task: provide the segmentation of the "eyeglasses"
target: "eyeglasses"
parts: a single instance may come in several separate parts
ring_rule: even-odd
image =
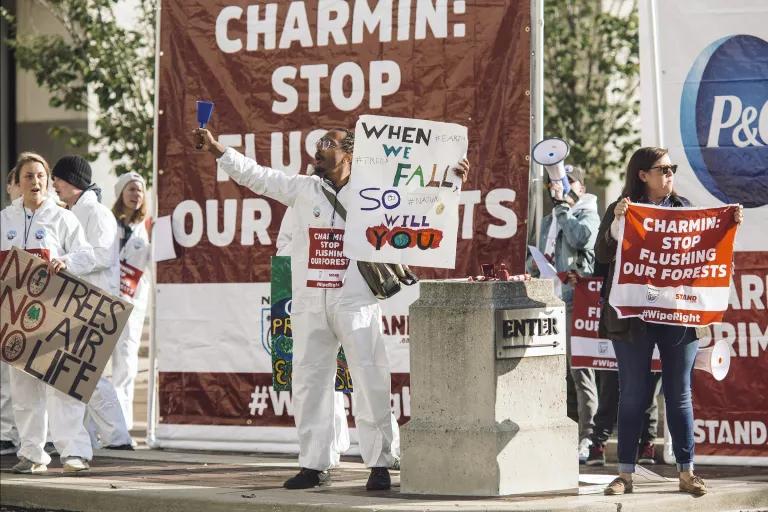
[[[665,176],[671,176],[675,174],[677,170],[678,166],[675,164],[671,165],[668,165],[656,166],[649,168],[649,170],[656,169],[657,169]]]
[[[331,139],[322,139],[322,138],[317,141],[316,146],[318,150],[324,151],[330,148],[334,148],[338,146],[337,142]]]

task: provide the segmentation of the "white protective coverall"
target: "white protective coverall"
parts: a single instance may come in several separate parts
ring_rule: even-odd
[[[49,464],[51,459],[44,449],[48,426],[53,441],[62,459],[73,456],[91,460],[93,455],[90,439],[83,423],[86,405],[75,398],[66,395],[37,379],[15,368],[11,372],[11,391],[13,399],[14,416],[20,439],[18,455],[38,464]],[[40,254],[49,260],[55,258],[62,260],[71,274],[81,275],[91,270],[94,264],[93,252],[75,215],[71,212],[58,206],[53,198],[48,197],[38,209],[33,212],[23,207],[23,198],[19,198],[0,212],[0,251],[7,251],[16,246]]]
[[[346,411],[344,393],[340,392],[334,392],[334,403],[333,407],[334,427],[334,431],[331,462],[332,466],[337,466],[340,462],[341,455],[349,449],[350,443],[349,430]],[[282,220],[276,243],[277,252],[276,256],[291,256],[293,248],[293,231],[296,220],[293,207],[288,207]]]
[[[98,287],[114,296],[119,296],[119,241],[117,233],[117,224],[111,211],[99,202],[96,193],[92,190],[86,190],[80,196],[77,202],[71,207],[71,211],[75,214],[84,230],[86,239],[93,249],[95,263],[92,271],[81,275],[82,279],[94,286]],[[115,446],[131,444],[131,439],[115,388],[107,377],[101,376],[86,409],[85,423],[94,446]]]
[[[151,246],[145,222],[127,225],[131,232],[120,252],[121,276],[120,288],[121,298],[132,303],[134,307],[113,353],[112,360],[112,380],[129,430],[133,427],[133,409],[134,389],[138,368],[139,351],[142,333],[149,300],[150,282],[149,274],[151,261]],[[119,230],[126,229],[120,226]]]
[[[343,236],[344,222],[323,192],[323,187],[342,204],[349,203],[352,190],[344,186],[337,193],[331,185],[316,176],[289,176],[283,172],[261,166],[229,147],[218,161],[218,167],[232,177],[237,183],[294,208],[292,263],[292,323],[294,332],[292,389],[295,417],[300,447],[299,466],[322,471],[332,467],[334,454],[334,386],[336,370],[336,357],[340,342],[344,348],[354,384],[353,405],[362,459],[368,467],[389,467],[393,461],[391,446],[393,438],[390,403],[390,374],[386,351],[380,328],[380,309],[377,301],[359,272],[355,261],[350,261],[346,273],[338,270],[341,257],[318,257],[322,248],[320,242]],[[313,268],[308,268],[310,249],[315,254]]]
[[[7,364],[0,363],[0,441],[10,441],[16,445],[20,444],[17,430],[15,425],[10,385],[10,376],[13,368]]]

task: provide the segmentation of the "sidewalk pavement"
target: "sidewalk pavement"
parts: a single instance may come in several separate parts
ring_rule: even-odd
[[[289,512],[336,511],[502,511],[632,512],[637,511],[713,512],[745,510],[768,510],[768,468],[713,466],[702,466],[697,470],[710,487],[710,494],[697,498],[678,492],[674,466],[650,466],[658,475],[654,478],[637,478],[634,494],[609,498],[602,494],[604,487],[615,475],[615,465],[598,468],[582,466],[579,493],[548,494],[493,498],[406,495],[399,492],[399,472],[392,472],[393,486],[391,491],[367,492],[364,487],[369,471],[355,458],[345,458],[340,467],[333,470],[332,486],[309,490],[289,491],[282,488],[282,482],[297,472],[296,458],[268,455],[232,455],[204,452],[186,452],[140,449],[134,452],[97,451],[91,471],[74,475],[63,473],[58,459],[50,465],[46,475],[14,475],[9,469],[16,461],[15,457],[0,457],[0,505],[58,510],[112,512],[156,511],[160,512],[215,511],[228,512],[249,511]]]

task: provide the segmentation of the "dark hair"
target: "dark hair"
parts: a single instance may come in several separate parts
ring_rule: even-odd
[[[654,163],[664,156],[668,154],[668,150],[664,148],[654,147],[642,147],[635,151],[628,162],[626,170],[624,187],[622,193],[622,197],[628,197],[632,201],[639,201],[647,196],[646,184],[640,179],[639,172],[643,170],[647,171],[652,167]],[[671,196],[677,196],[673,191]]]
[[[50,166],[44,158],[38,154],[31,152],[22,152],[18,157],[16,164],[9,174],[14,177],[14,181],[16,184],[20,184],[20,172],[23,166],[28,163],[35,162],[41,164],[46,172],[48,178],[50,181]]]
[[[354,147],[355,138],[354,131],[344,128],[334,128],[329,131],[336,131],[343,132],[345,135],[343,139],[340,144],[340,149],[346,153],[351,154],[353,153]]]

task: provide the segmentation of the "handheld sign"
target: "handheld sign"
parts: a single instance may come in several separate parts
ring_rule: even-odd
[[[350,181],[351,199],[346,208],[350,213],[346,221],[343,242],[343,255],[350,259],[369,262],[396,263],[437,268],[455,268],[459,213],[462,179],[453,171],[466,154],[468,146],[467,128],[456,124],[416,119],[363,115],[357,121],[355,133],[355,147]]]
[[[699,208],[691,207],[671,208],[642,204],[630,204],[620,226],[614,275],[609,301],[619,318],[639,317],[647,322],[695,327],[722,322],[723,315],[729,306],[734,242],[737,226],[734,220],[733,210],[736,205],[713,208]]]
[[[197,119],[200,128],[205,128],[211,117],[214,106],[213,102],[203,100],[199,100],[196,102],[197,106]]]
[[[92,286],[66,271],[55,274],[50,272],[46,261],[18,248],[0,254],[0,364],[9,364],[31,376],[84,403],[88,402],[119,338],[133,308],[132,304]]]

